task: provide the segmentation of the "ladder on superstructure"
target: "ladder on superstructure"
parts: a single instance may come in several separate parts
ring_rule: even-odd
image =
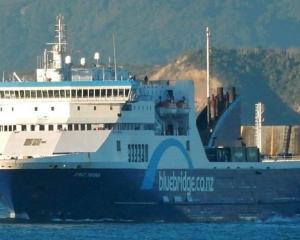
[[[283,152],[284,154],[288,154],[289,152],[290,145],[291,135],[292,126],[290,125],[286,126],[285,127],[284,133],[283,144]]]

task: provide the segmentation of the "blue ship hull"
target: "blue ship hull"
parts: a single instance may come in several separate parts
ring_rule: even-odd
[[[238,169],[234,170],[220,170],[216,169],[208,170],[157,170],[152,183],[147,179],[145,170],[122,169],[27,169],[1,170],[0,174],[2,201],[15,210],[16,216],[28,216],[30,220],[39,221],[58,219],[91,219],[113,221],[131,220],[136,221],[200,221],[248,219],[257,218],[261,219],[275,215],[292,216],[300,213],[300,170],[296,169],[292,170],[257,170],[253,169],[245,170]]]

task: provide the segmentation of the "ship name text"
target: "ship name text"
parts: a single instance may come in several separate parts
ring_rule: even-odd
[[[185,192],[189,193],[194,192],[214,192],[214,177],[208,176],[193,176],[189,175],[187,171],[180,171],[180,173],[173,171],[171,175],[169,172],[163,171],[159,171],[159,191],[172,192]]]

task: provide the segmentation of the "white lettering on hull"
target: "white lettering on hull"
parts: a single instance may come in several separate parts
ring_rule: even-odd
[[[181,171],[180,174],[176,174],[173,170],[172,175],[168,174],[164,171],[159,171],[159,191],[172,192],[185,192],[189,193],[194,192],[214,192],[214,177],[208,176],[189,176],[186,171]]]
[[[74,175],[74,177],[78,177],[89,178],[99,178],[101,177],[101,173],[93,172],[76,172]]]

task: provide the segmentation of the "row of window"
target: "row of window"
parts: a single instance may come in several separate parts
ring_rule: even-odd
[[[151,111],[152,110],[152,106],[150,105],[136,105],[128,104],[124,104],[122,107],[122,111],[127,111],[138,110],[142,110],[142,111],[146,110],[149,111],[147,110]]]
[[[130,92],[130,89],[74,89],[70,90],[28,90],[0,91],[0,98],[13,99],[18,98],[16,99],[30,98],[34,99],[39,98],[94,98],[98,98],[123,97],[128,97]]]
[[[128,161],[131,162],[148,162],[148,144],[128,144]]]
[[[152,107],[150,106],[133,106],[130,110],[131,112],[131,109],[136,110],[141,110],[145,111],[143,110],[151,111],[152,109]],[[34,112],[39,110],[37,106],[33,107]],[[54,111],[56,107],[52,106],[50,108],[51,111]],[[93,110],[95,111],[97,110],[97,106],[93,106]],[[16,109],[13,107],[11,107],[9,111],[13,111]],[[4,108],[2,107],[0,107],[0,112],[4,111]],[[111,105],[109,106],[110,110],[113,110],[113,106]],[[77,111],[80,111],[80,106],[77,106]],[[125,110],[128,111],[128,109]]]
[[[33,109],[34,111],[38,111],[39,109],[39,108],[35,106],[34,108],[33,106]],[[54,111],[55,109],[54,105],[53,107],[52,105],[50,108],[51,111]],[[80,111],[81,107],[79,106],[77,106],[77,111]],[[2,107],[0,107],[0,112],[4,111],[4,108]],[[93,106],[93,110],[96,111],[97,109],[97,107],[95,106]],[[109,106],[110,110],[113,110],[113,106],[111,105]],[[14,111],[16,109],[13,107],[9,108],[12,110],[10,111]]]
[[[101,124],[95,123],[97,124],[86,123],[88,124],[82,123],[71,123],[67,124],[44,124],[10,125],[0,125],[0,132],[24,131],[79,131],[102,130],[151,130],[155,129],[153,124],[142,123],[109,123]]]

